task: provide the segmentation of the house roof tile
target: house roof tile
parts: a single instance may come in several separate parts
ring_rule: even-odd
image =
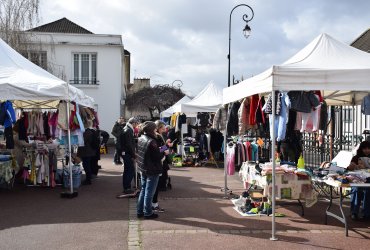
[[[60,33],[66,33],[87,34],[93,34],[92,32],[78,25],[66,18],[63,18],[50,23],[49,23],[33,28],[27,31],[37,32],[41,32]]]
[[[366,52],[370,52],[370,28],[363,33],[351,43],[351,47],[352,46],[356,48]]]

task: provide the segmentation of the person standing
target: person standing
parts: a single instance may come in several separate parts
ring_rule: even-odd
[[[351,218],[356,221],[359,217],[362,219],[369,220],[370,218],[370,188],[352,187],[351,190]],[[351,162],[347,169],[353,171],[353,170],[370,169],[370,141],[364,141],[360,143],[360,145],[355,155],[351,160]],[[360,208],[362,204],[362,213],[363,211],[361,218],[360,215]]]
[[[161,153],[159,146],[157,143],[156,129],[157,127],[155,123],[150,121],[146,121],[142,127],[143,133],[138,140],[138,171],[140,172],[141,180],[141,189],[137,204],[137,218],[153,219],[158,218],[158,214],[154,213],[152,207],[152,203],[153,195],[156,189],[158,183],[159,177],[163,170],[161,161],[165,154],[169,153],[168,149]]]
[[[115,138],[115,150],[113,163],[117,165],[121,165],[123,164],[121,160],[122,154],[121,144],[120,139],[121,135],[126,124],[125,123],[124,117],[120,117],[115,123],[113,127],[111,132],[112,134]]]
[[[123,183],[123,194],[132,194],[135,192],[131,188],[131,183],[135,174],[135,167],[134,162],[136,158],[136,144],[134,136],[134,130],[138,124],[138,120],[132,116],[128,121],[121,134],[119,138],[124,162],[124,170],[122,179]]]
[[[86,123],[86,128],[84,133],[83,134],[84,142],[84,146],[78,148],[77,156],[79,156],[82,160],[83,169],[84,169],[86,176],[85,180],[81,183],[84,185],[91,185],[92,173],[92,171],[91,166],[93,157],[96,155],[96,151],[94,147],[95,135],[95,131],[92,127],[93,123],[91,120],[87,120]]]
[[[162,173],[161,173],[159,178],[157,187],[156,187],[154,195],[153,194],[152,208],[155,212],[159,212],[160,213],[166,211],[158,205],[158,195],[159,191],[166,191],[168,178],[168,173],[170,161],[167,155],[161,160],[162,168]],[[156,122],[155,120],[156,128],[156,135],[157,145],[163,149],[168,149],[172,147],[173,145],[170,140],[165,138],[164,134],[166,131],[166,125],[163,121],[158,120]]]
[[[98,125],[95,130],[93,127],[93,140],[92,145],[95,151],[95,155],[92,157],[91,164],[92,178],[96,178],[98,174],[100,167],[98,163],[98,162],[100,159],[100,130]]]

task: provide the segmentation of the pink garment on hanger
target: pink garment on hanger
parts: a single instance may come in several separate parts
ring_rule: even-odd
[[[227,146],[227,174],[230,175],[234,175],[235,173],[235,145],[231,146]]]

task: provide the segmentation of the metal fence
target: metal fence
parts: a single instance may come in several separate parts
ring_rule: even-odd
[[[314,133],[303,133],[302,138],[303,154],[306,166],[311,167],[319,166],[324,161],[329,161],[337,155],[340,150],[352,151],[361,141],[366,140],[370,134],[369,130],[370,126],[370,116],[361,114],[361,106],[328,106],[329,122],[326,131],[321,131]]]

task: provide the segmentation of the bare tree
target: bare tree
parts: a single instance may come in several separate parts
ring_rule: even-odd
[[[13,48],[19,52],[27,51],[27,38],[28,32],[22,32],[35,26],[39,21],[39,12],[40,0],[0,0],[0,37],[8,44]]]
[[[129,110],[143,110],[141,111],[147,110],[149,111],[152,119],[154,118],[154,111],[158,110],[158,113],[166,109],[171,106],[183,97],[184,95],[180,88],[173,87],[168,85],[156,85],[153,87],[147,87],[140,90],[134,93],[127,95],[126,100],[126,105]]]

